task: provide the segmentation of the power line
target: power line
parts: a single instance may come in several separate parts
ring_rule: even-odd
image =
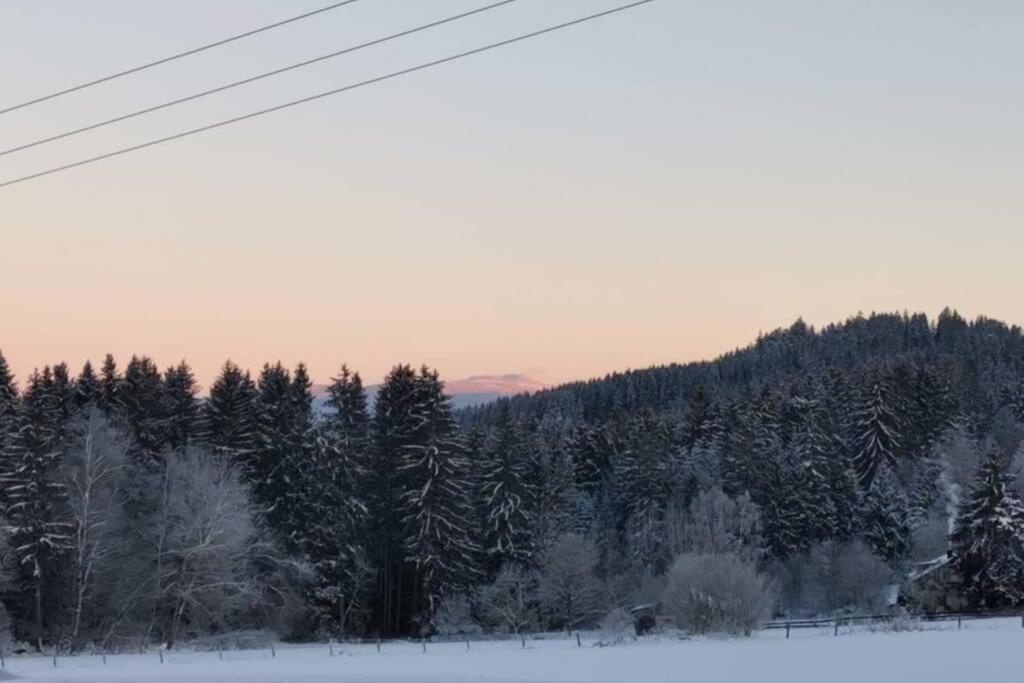
[[[214,48],[289,24],[324,13],[337,8],[357,2],[359,0],[344,0],[295,16],[236,35],[210,43],[176,54],[118,72],[46,95],[29,100],[0,110],[1,115],[106,82]]]
[[[373,84],[403,76],[540,36],[621,12],[650,3],[655,0],[638,0],[630,3],[507,39],[362,81],[281,104],[139,144],[0,183],[2,188],[126,154],[268,114]]]
[[[502,0],[497,2],[370,41],[263,73],[208,90],[129,113],[0,151],[0,156],[6,155],[70,137],[197,99],[327,60],[404,37],[510,4],[519,0]]]

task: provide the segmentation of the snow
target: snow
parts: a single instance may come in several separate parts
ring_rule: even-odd
[[[797,683],[892,683],[912,681],[935,683],[1002,683],[1019,679],[1020,649],[1024,634],[1019,618],[966,622],[960,632],[954,623],[934,625],[934,630],[896,633],[844,632],[833,638],[831,629],[794,631],[788,641],[782,631],[763,632],[746,640],[661,638],[613,647],[595,647],[593,637],[577,649],[574,637],[529,642],[525,651],[514,641],[474,641],[467,653],[465,643],[430,643],[426,654],[417,643],[385,643],[380,654],[374,645],[334,645],[335,656],[329,656],[327,646],[279,646],[276,658],[263,651],[227,652],[221,662],[216,652],[168,652],[162,665],[157,654],[110,656],[106,667],[98,656],[60,658],[56,670],[48,657],[8,658],[7,670],[25,680],[102,683],[118,681],[212,683],[472,683],[684,683],[746,683],[751,681]]]

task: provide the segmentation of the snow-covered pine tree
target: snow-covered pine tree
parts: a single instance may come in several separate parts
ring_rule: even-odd
[[[167,444],[167,421],[168,409],[166,388],[156,364],[148,357],[133,356],[126,367],[123,379],[116,385],[115,404],[131,438],[130,455],[138,465],[158,465],[162,459],[162,452]],[[104,370],[104,395],[106,391],[107,374]]]
[[[190,445],[197,436],[199,412],[199,404],[196,398],[198,388],[191,367],[183,360],[178,365],[168,368],[164,374],[165,397],[167,414],[166,421],[166,440],[169,447],[176,450],[183,450]]]
[[[877,470],[870,490],[864,495],[859,516],[862,536],[875,555],[894,568],[904,558],[910,548],[912,513],[911,507],[904,490],[901,484],[890,465],[885,464]]]
[[[478,564],[480,549],[471,536],[472,494],[467,479],[469,468],[453,415],[450,400],[443,392],[443,385],[436,372],[424,366],[416,376],[413,412],[416,421],[412,439],[400,449],[400,469],[405,487],[401,498],[405,531],[403,545],[407,559],[415,568],[413,607],[416,624],[428,625],[441,598],[466,588],[479,578]]]
[[[878,470],[885,463],[895,468],[897,461],[897,454],[900,447],[900,424],[896,409],[896,402],[891,388],[885,378],[876,374],[868,380],[860,396],[858,405],[853,415],[854,445],[854,461],[860,482],[865,489],[870,488]]]
[[[120,375],[114,358],[111,354],[107,354],[101,367],[100,380],[99,407],[109,416],[119,413],[119,395],[123,379]]]
[[[63,441],[66,425],[77,412],[77,405],[75,399],[75,387],[67,365],[63,363],[57,363],[52,370],[52,383],[50,387],[51,400],[59,418],[59,433]]]
[[[372,427],[372,455],[369,465],[369,489],[367,497],[369,516],[374,522],[369,538],[371,561],[378,571],[379,588],[375,607],[376,621],[384,635],[396,635],[405,629],[409,613],[408,581],[403,581],[407,572],[402,548],[403,534],[403,514],[400,502],[405,480],[399,468],[404,449],[412,443],[421,418],[414,410],[417,404],[417,373],[408,365],[397,365],[386,377],[377,394]]]
[[[478,455],[481,481],[482,516],[485,527],[483,540],[487,571],[494,576],[507,561],[527,565],[533,557],[533,540],[530,536],[532,517],[530,506],[536,495],[531,489],[530,472],[531,462],[530,443],[522,425],[513,419],[506,402],[499,410],[495,423],[485,438]]]
[[[1024,505],[1011,488],[1012,478],[1005,471],[1006,455],[994,447],[987,455],[978,469],[973,490],[961,504],[951,539],[952,561],[961,578],[963,590],[975,607],[997,608],[1024,604]]]
[[[12,372],[2,352],[0,352],[0,456],[4,453],[5,445],[8,441],[8,436],[14,428],[14,421],[16,417],[19,401],[18,389]]]
[[[264,366],[258,382],[258,393],[255,405],[257,447],[243,466],[244,474],[252,486],[254,499],[265,520],[289,548],[297,550],[301,547],[299,535],[304,522],[298,518],[303,513],[303,472],[312,446],[311,401],[308,378],[304,374],[298,377],[299,383],[293,383],[291,373],[280,364]]]
[[[256,447],[255,404],[257,389],[248,372],[244,372],[233,362],[227,361],[210,389],[210,397],[203,404],[200,417],[202,441],[214,454],[226,459],[244,469]]]
[[[829,415],[818,400],[799,397],[794,397],[791,401],[794,410],[800,417],[795,429],[790,447],[793,458],[793,465],[803,490],[801,501],[807,514],[802,526],[804,534],[813,540],[825,540],[835,537],[841,523],[832,494],[836,441],[829,429]]]
[[[550,436],[552,442],[546,441],[541,443],[535,467],[534,479],[537,491],[537,502],[530,535],[538,555],[551,546],[561,534],[584,531],[583,496],[576,483],[571,448],[564,440],[556,436]]]
[[[52,376],[48,368],[42,374],[34,373],[13,420],[1,460],[0,482],[3,486],[5,507],[5,530],[8,536],[12,563],[16,566],[12,590],[17,615],[32,626],[22,633],[40,649],[51,628],[58,626],[52,620],[62,609],[57,594],[59,559],[68,546],[68,527],[63,517],[65,490],[55,475],[62,453],[60,408],[52,391]]]
[[[629,434],[621,452],[617,454],[613,467],[613,478],[617,503],[625,516],[631,559],[639,567],[661,570],[672,560],[662,553],[666,547],[664,524],[670,501],[677,492],[681,482],[674,481],[673,477],[678,470],[676,462],[680,455],[681,447],[669,424],[645,412],[631,421]]]
[[[98,405],[99,401],[101,388],[99,378],[96,374],[91,362],[87,360],[84,364],[75,382],[75,401],[77,410],[81,412],[86,410],[88,406],[93,406]]]
[[[360,376],[344,366],[328,387],[327,412],[319,428],[318,443],[314,461],[307,471],[309,498],[307,503],[313,510],[308,528],[304,532],[307,550],[316,576],[314,598],[324,619],[342,633],[346,632],[348,617],[354,608],[363,606],[369,575],[365,551],[367,510],[364,500],[367,494],[368,461],[370,441],[367,399]]]

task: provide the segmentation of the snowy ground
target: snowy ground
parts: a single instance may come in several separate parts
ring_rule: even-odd
[[[36,681],[239,683],[315,683],[330,681],[345,683],[534,683],[577,682],[626,683],[744,683],[751,681],[794,683],[910,683],[1008,683],[1024,680],[1021,655],[1024,633],[1019,619],[966,622],[960,632],[952,622],[924,632],[876,633],[861,629],[834,637],[831,630],[794,632],[788,642],[781,631],[762,633],[749,640],[680,640],[663,638],[614,647],[594,647],[586,639],[578,649],[575,640],[533,641],[522,651],[515,642],[473,642],[469,653],[461,643],[432,644],[425,655],[417,644],[386,644],[380,654],[374,645],[335,646],[335,656],[329,656],[327,646],[281,647],[273,659],[267,651],[226,652],[221,662],[216,653],[171,653],[161,665],[157,654],[110,656],[105,667],[99,657],[61,658],[56,669],[51,660],[38,657],[9,658],[6,669],[20,678]]]

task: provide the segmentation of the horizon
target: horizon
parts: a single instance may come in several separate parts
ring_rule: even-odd
[[[449,395],[456,396],[492,394],[499,397],[556,389],[562,386],[579,382],[599,381],[612,375],[674,365],[715,362],[727,354],[753,347],[762,336],[789,329],[800,321],[817,334],[830,325],[840,325],[859,317],[870,318],[877,315],[925,315],[933,327],[942,312],[948,310],[970,323],[982,318],[999,322],[1011,327],[1022,327],[1020,323],[981,313],[966,314],[956,307],[944,306],[938,313],[905,309],[886,311],[855,312],[836,320],[818,322],[809,321],[799,314],[789,323],[756,332],[745,342],[702,358],[673,360],[641,366],[630,366],[610,369],[597,375],[564,379],[559,381],[547,381],[541,377],[522,372],[506,372],[494,374],[478,374],[461,377],[447,377],[441,372],[441,379]],[[99,368],[105,355],[97,358],[87,358],[77,365],[62,359],[36,366],[20,374],[17,364],[0,348],[0,353],[5,359],[19,385],[34,373],[65,361],[74,377],[87,360],[95,369]],[[378,387],[386,378],[386,374],[369,378],[356,367],[343,361],[338,363],[333,371],[322,377],[309,372],[314,394],[322,393],[343,364],[360,377],[367,389]],[[133,356],[148,357],[163,371],[182,361],[190,365],[188,357],[166,362],[143,353],[132,353],[123,358],[114,356],[119,372]],[[256,378],[264,365],[279,363],[290,371],[300,364],[308,366],[301,358],[290,364],[277,359],[264,361],[252,367],[236,364]],[[206,380],[196,375],[197,395],[205,398],[216,374]],[[400,361],[390,366],[408,365],[414,368],[429,364]],[[228,357],[217,371],[226,363],[235,361]],[[473,386],[482,381],[484,386]]]

